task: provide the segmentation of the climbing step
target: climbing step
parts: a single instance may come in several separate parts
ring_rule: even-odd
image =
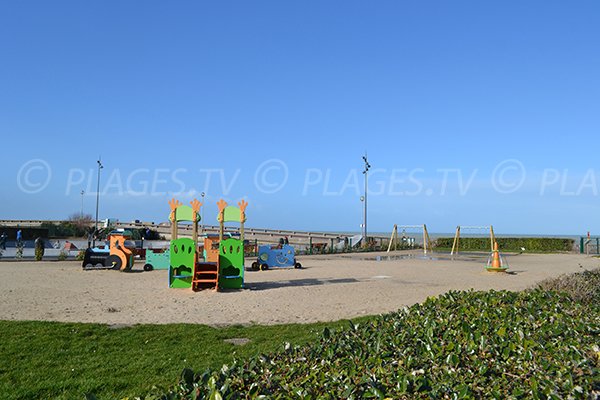
[[[207,289],[217,289],[218,283],[218,265],[215,263],[205,263],[196,263],[194,271],[194,277],[192,281],[192,290],[197,291]]]

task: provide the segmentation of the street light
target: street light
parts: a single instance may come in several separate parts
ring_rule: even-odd
[[[85,191],[83,190],[82,189],[80,193],[81,195],[81,206],[80,215],[80,219],[83,220],[83,204]]]
[[[201,195],[203,205],[201,211],[201,233],[204,233],[204,217],[203,219],[204,211],[204,202],[205,192],[202,192]]]
[[[363,244],[364,242],[365,233],[364,230],[364,217],[365,215],[364,210],[365,212],[364,204],[365,198],[364,196],[360,196],[361,206],[363,213],[363,221],[360,225],[361,229],[361,235],[363,238]]]
[[[96,195],[97,193],[96,205],[95,226],[93,242],[93,247],[95,247],[95,243],[96,237],[98,230],[98,222],[99,204],[99,200],[100,178],[100,170],[104,168],[101,162],[101,158],[99,157],[97,161],[98,170],[97,177],[97,190]]]
[[[367,154],[365,151],[365,155],[362,158],[364,162],[364,168],[363,173],[365,176],[364,202],[364,213],[363,217],[364,233],[364,245],[366,246],[368,241],[367,238],[367,204],[368,182],[368,172],[371,167],[367,159]]]

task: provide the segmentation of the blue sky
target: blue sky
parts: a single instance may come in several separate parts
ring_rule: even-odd
[[[249,200],[248,226],[316,230],[360,230],[363,180],[361,155],[367,150],[372,171],[369,200],[369,231],[390,231],[392,224],[427,224],[433,232],[450,232],[457,225],[494,225],[497,233],[568,234],[599,233],[598,204],[600,169],[595,158],[600,144],[600,49],[599,3],[594,1],[542,1],[519,2],[439,1],[223,1],[215,2],[115,1],[39,1],[5,2],[0,5],[0,136],[3,142],[0,175],[0,219],[61,219],[80,210],[83,189],[84,212],[95,213],[96,159],[102,155],[100,218],[167,220],[167,200],[174,195],[185,202],[206,192],[205,220],[215,221],[217,199]]]

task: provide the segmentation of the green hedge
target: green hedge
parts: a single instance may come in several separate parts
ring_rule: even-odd
[[[74,237],[87,238],[89,232],[94,229],[91,227],[79,225],[68,221],[58,223],[42,223],[42,227],[45,233],[45,236],[51,238],[67,238]],[[131,231],[133,240],[139,240],[143,237],[147,236],[145,229],[139,228],[129,229]],[[98,238],[102,239],[106,238],[106,235],[112,231],[112,228],[99,228]],[[156,230],[150,230],[150,235],[145,239],[152,240],[160,240],[161,236]]]
[[[51,223],[45,222],[41,224],[41,227],[47,230],[47,237],[52,238],[59,238],[82,237],[87,237],[90,227],[79,225],[68,221],[64,221],[59,223]]]
[[[167,392],[148,395],[144,399],[237,399],[241,398],[314,399],[366,398],[423,399],[435,398],[552,399],[568,398],[583,399],[600,388],[600,353],[598,346],[600,311],[598,304],[585,305],[574,301],[565,294],[538,290],[523,292],[451,292],[396,313],[385,315],[363,324],[349,323],[348,328],[337,331],[325,329],[319,341],[312,345],[299,347],[285,346],[281,352],[237,361],[219,369],[197,374],[187,369],[183,371],[180,382]]]
[[[500,250],[505,251],[516,251],[521,252],[523,247],[526,252],[561,252],[565,251],[569,252],[573,250],[575,242],[573,239],[559,238],[510,238],[496,237]],[[489,237],[474,238],[470,237],[460,237],[459,251],[490,251],[491,246]],[[448,249],[452,248],[453,244],[454,238],[438,238],[434,243],[434,247]]]

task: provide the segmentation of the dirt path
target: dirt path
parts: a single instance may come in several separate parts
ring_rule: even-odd
[[[517,255],[509,258],[512,274],[495,274],[484,271],[485,258],[463,258],[459,260],[399,259],[388,261],[375,261],[376,254],[303,257],[303,270],[273,270],[261,272],[247,271],[245,275],[246,290],[216,293],[212,291],[194,293],[190,290],[167,288],[167,271],[124,273],[113,271],[83,271],[78,262],[0,262],[0,320],[43,320],[116,324],[136,324],[197,323],[215,325],[259,323],[257,324],[299,323],[334,320],[389,312],[450,290],[473,289],[481,290],[494,289],[522,290],[547,277],[600,267],[600,259],[573,254],[547,255]],[[135,268],[142,268],[139,261]]]

